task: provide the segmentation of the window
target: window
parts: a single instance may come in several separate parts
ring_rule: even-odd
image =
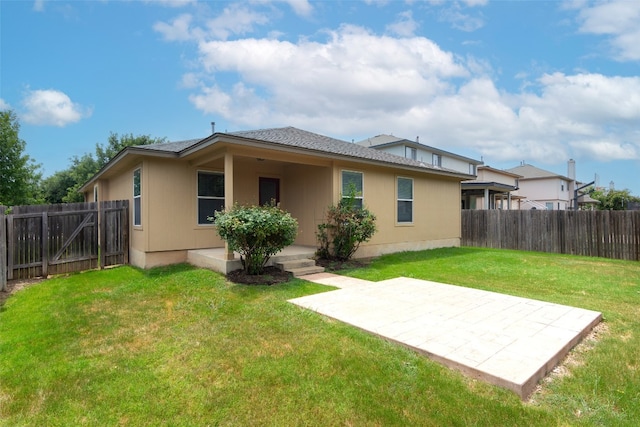
[[[133,226],[141,226],[141,169],[136,169],[133,173]]]
[[[417,160],[417,149],[412,147],[406,146],[405,147],[405,157],[413,160]]]
[[[469,174],[472,175],[476,175],[476,165],[469,163]]]
[[[546,202],[546,204],[545,205],[547,210],[553,210],[553,202]]]
[[[361,209],[363,206],[363,174],[360,172],[346,171],[342,171],[342,197],[345,198],[349,196],[355,190],[355,198],[354,202],[355,206]]]
[[[201,225],[211,224],[211,221],[207,221],[207,217],[213,216],[215,211],[221,211],[224,207],[224,174],[220,173],[206,172],[198,171],[197,184],[198,216],[198,224]]]
[[[564,183],[561,183],[561,191],[564,192],[565,188]]]
[[[432,156],[432,165],[435,166],[441,167],[442,165],[442,160],[441,155],[437,154],[434,153]]]
[[[412,222],[413,200],[413,179],[397,177],[397,221],[400,223],[408,223]]]
[[[98,184],[94,185],[94,192],[93,196],[94,202],[98,202]]]

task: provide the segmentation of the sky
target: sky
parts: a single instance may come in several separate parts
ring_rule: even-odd
[[[96,143],[106,144],[110,133],[144,135],[175,141],[209,136],[214,121],[219,132],[292,126],[351,142],[382,134],[391,134],[479,160],[494,168],[507,169],[526,163],[566,176],[568,159],[575,159],[578,181],[640,193],[640,0],[504,1],[470,0],[451,1],[385,0],[340,1],[260,0],[241,2],[181,0],[0,1],[0,6],[0,109],[12,109],[18,116],[27,153],[41,165],[44,177],[69,167],[71,157],[94,152]]]

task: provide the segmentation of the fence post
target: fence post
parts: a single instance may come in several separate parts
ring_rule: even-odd
[[[46,278],[48,277],[49,255],[49,246],[48,233],[49,235],[48,226],[48,212],[43,210],[42,215],[42,235],[41,239],[42,249],[42,277]]]
[[[107,201],[102,201],[97,203],[97,220],[99,228],[98,227],[99,233],[98,231],[99,240],[98,249],[100,253],[99,259],[100,269],[105,269],[106,257],[106,215]]]
[[[6,287],[7,279],[7,232],[5,213],[5,207],[0,204],[0,291],[4,291]]]

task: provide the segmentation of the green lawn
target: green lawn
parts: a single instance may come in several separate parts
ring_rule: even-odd
[[[323,426],[416,425],[636,425],[640,417],[640,263],[510,251],[458,248],[391,255],[374,260],[370,266],[343,273],[370,280],[410,276],[496,291],[602,311],[607,328],[591,350],[577,353],[567,375],[547,383],[531,402],[523,403],[511,392],[466,378],[415,353],[286,302],[292,298],[331,289],[299,279],[279,286],[246,286],[227,283],[222,275],[184,265],[145,271],[124,267],[51,279],[14,294],[0,310],[0,426],[141,425],[193,426],[210,425],[319,425]]]

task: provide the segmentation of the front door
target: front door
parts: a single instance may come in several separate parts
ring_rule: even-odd
[[[259,204],[263,206],[272,202],[273,200],[277,205],[280,201],[280,180],[276,178],[259,177]]]

